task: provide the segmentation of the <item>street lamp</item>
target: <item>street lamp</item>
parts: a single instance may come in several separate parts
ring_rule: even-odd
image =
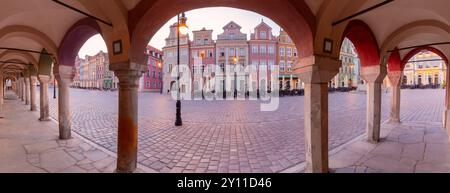
[[[205,85],[204,87],[205,82],[204,75],[205,65],[203,63],[204,57],[205,59],[205,55],[203,52],[201,55],[202,62],[201,60],[201,64],[202,70],[201,68],[202,72],[202,77],[201,75],[202,85],[201,83],[202,89],[201,87],[202,91],[202,97],[203,101],[205,99],[204,95],[204,91]]]
[[[234,83],[235,81],[234,88],[234,97],[236,100],[237,96],[237,75],[236,68],[238,60],[238,57],[235,56],[233,59],[234,65]]]
[[[184,35],[188,33],[188,27],[186,23],[187,19],[184,12],[183,12],[180,17],[179,13],[177,16],[177,62],[178,66],[177,67],[177,71],[178,75],[177,80],[178,89],[176,107],[176,115],[175,126],[182,126],[181,109],[181,100],[180,91],[181,93],[180,84],[180,33]]]
[[[163,76],[162,63],[160,62],[158,62],[158,66],[160,70],[159,78],[160,80],[160,94],[163,94],[163,83],[162,74]]]
[[[53,94],[53,98],[56,99],[56,77],[54,77],[54,87],[53,92],[54,90]]]

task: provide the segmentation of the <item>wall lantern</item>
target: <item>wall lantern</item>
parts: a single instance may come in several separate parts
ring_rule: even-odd
[[[326,53],[332,54],[333,44],[333,40],[326,38],[324,40],[323,52]]]
[[[122,49],[122,40],[116,40],[118,41],[114,41],[113,44],[113,54],[116,55],[122,54],[123,50]]]

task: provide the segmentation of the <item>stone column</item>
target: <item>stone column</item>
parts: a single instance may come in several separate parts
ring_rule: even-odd
[[[328,92],[328,82],[338,73],[341,62],[337,59],[319,56],[311,56],[300,60],[299,64],[295,71],[295,72],[304,83],[305,94],[304,105],[304,114],[306,154],[306,172],[323,173],[328,172]]]
[[[445,105],[443,118],[443,122],[444,128],[446,128],[449,134],[449,138],[450,136],[450,81],[450,68],[447,68],[446,72],[445,89],[446,89],[445,93]]]
[[[130,63],[118,63],[110,65],[110,69],[114,71],[119,80],[119,98],[118,133],[118,145],[117,168],[116,172],[123,173],[133,172],[136,168],[137,164],[138,132],[138,94],[139,80],[144,70],[138,70],[143,67],[141,65]]]
[[[362,67],[361,75],[367,83],[367,102],[366,127],[367,137],[369,142],[374,143],[379,142],[380,136],[381,112],[381,87],[383,80],[386,75],[386,67],[381,65],[376,66]]]
[[[25,99],[25,91],[24,84],[25,86],[24,82],[24,78],[21,78],[20,81],[19,86],[20,84],[20,95],[21,101],[24,101]]]
[[[4,81],[2,72],[0,72],[0,112],[1,114],[3,110],[4,96]]]
[[[40,84],[40,116],[39,120],[42,121],[48,121],[50,120],[49,111],[49,106],[48,89],[48,85],[51,79],[50,76],[44,75],[39,75],[38,77]]]
[[[35,111],[37,110],[36,101],[36,85],[37,77],[35,76],[30,76],[30,109],[31,111]]]
[[[401,85],[402,71],[393,71],[395,72],[390,72],[388,73],[388,77],[390,81],[392,90],[391,107],[390,116],[390,120],[388,120],[392,123],[400,123],[400,107],[401,89],[400,87]]]
[[[73,67],[71,66],[65,66],[60,64],[58,68],[59,71],[55,73],[55,75],[58,81],[58,110],[59,132],[59,137],[61,140],[70,139],[71,137],[71,124],[70,101],[70,86],[73,80],[74,76]]]
[[[25,105],[30,105],[30,78],[28,77],[23,78],[25,79],[25,86],[24,84],[25,90]]]

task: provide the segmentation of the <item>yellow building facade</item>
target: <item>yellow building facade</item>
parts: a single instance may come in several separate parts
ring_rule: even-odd
[[[403,85],[416,85],[420,86],[433,85],[445,85],[446,75],[445,70],[446,72],[446,67],[445,63],[436,53],[428,52],[422,52],[416,55],[405,65],[404,74],[402,82]]]

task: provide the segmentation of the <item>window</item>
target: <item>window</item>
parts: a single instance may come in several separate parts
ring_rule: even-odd
[[[252,48],[252,53],[258,53],[258,46],[257,45],[253,45]]]
[[[156,78],[156,71],[152,71],[152,77],[155,78]]]
[[[246,54],[245,53],[245,49],[244,48],[240,48],[240,56],[245,56]]]
[[[198,51],[192,51],[192,57],[195,57],[193,58],[198,57]]]
[[[149,88],[150,88],[150,82],[146,82],[146,87]]]
[[[258,61],[257,60],[253,60],[252,62],[252,66],[257,67],[258,67]]]
[[[287,48],[287,56],[290,57],[292,56],[292,48]]]
[[[173,57],[173,52],[172,51],[168,51],[164,54],[169,57]]]
[[[161,79],[161,72],[158,72],[158,78]]]
[[[213,57],[213,53],[212,50],[207,50],[207,56],[208,58],[212,58]]]
[[[272,70],[274,70],[275,66],[274,65],[274,60],[269,60],[268,63],[269,68]]]
[[[260,38],[262,39],[266,39],[266,32],[264,31],[263,30],[260,34]]]
[[[169,64],[168,69],[168,73],[172,73],[173,65],[171,64]]]
[[[235,49],[234,48],[230,48],[229,51],[229,55],[231,56],[235,56]]]
[[[223,58],[225,55],[225,49],[224,48],[220,48],[220,52],[222,53],[220,53]]]
[[[260,66],[265,66],[266,64],[266,60],[261,60],[260,62]]]
[[[268,48],[268,53],[270,54],[274,54],[274,46],[273,45],[269,45]]]
[[[265,45],[261,45],[260,48],[260,53],[266,53],[266,46]]]
[[[285,55],[285,48],[284,47],[280,47],[280,56],[284,57]]]
[[[288,62],[288,72],[292,72],[292,62]]]
[[[285,65],[284,61],[280,61],[279,67],[280,65],[280,71],[285,71]]]
[[[197,65],[194,65],[193,68],[193,74],[198,74],[197,69]]]
[[[188,50],[186,49],[182,49],[180,55],[182,56],[186,56],[188,52]]]

